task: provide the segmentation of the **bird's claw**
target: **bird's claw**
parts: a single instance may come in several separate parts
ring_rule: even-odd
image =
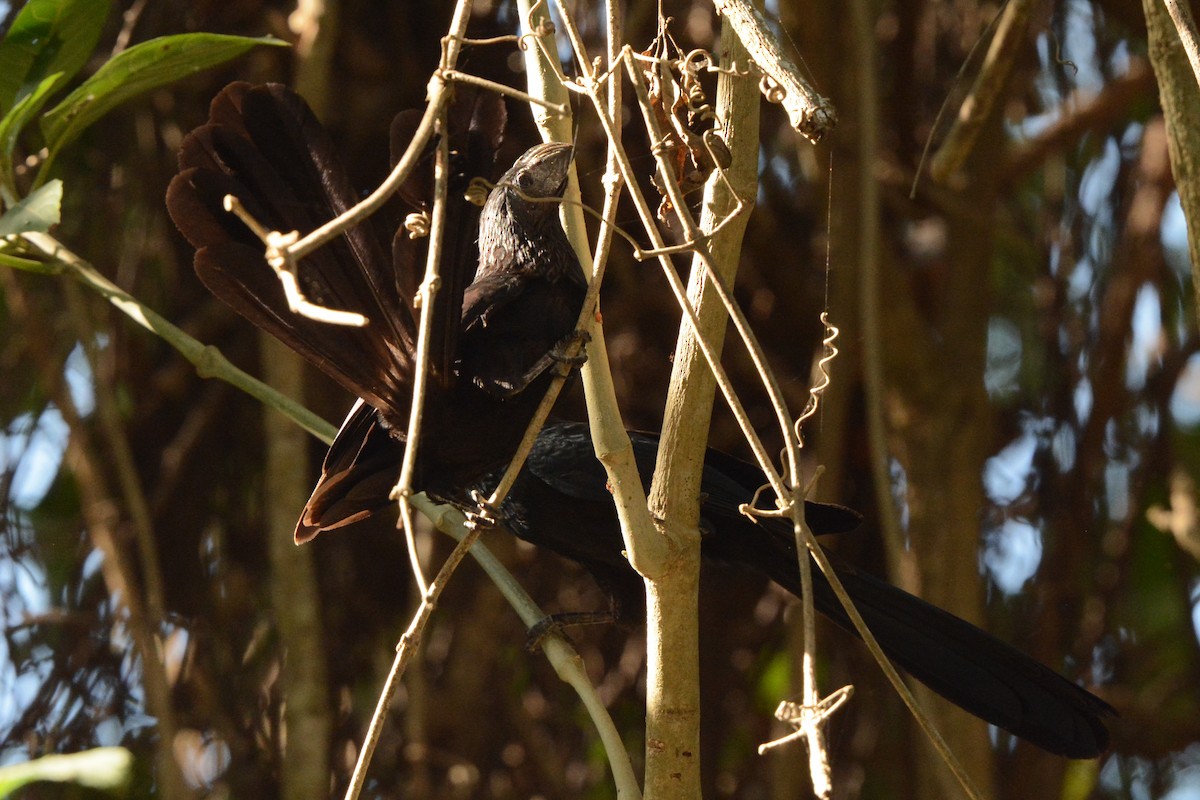
[[[470,493],[471,498],[476,508],[464,511],[469,527],[487,529],[495,527],[500,512],[498,508],[489,501],[488,497],[477,489],[472,489]]]
[[[549,352],[549,358],[556,363],[565,368],[564,375],[572,369],[580,367],[587,362],[586,346],[593,339],[588,331],[578,329],[565,338]],[[578,343],[579,351],[574,355],[568,355],[568,351]]]

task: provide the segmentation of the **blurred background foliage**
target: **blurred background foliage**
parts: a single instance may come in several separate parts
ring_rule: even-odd
[[[953,117],[979,62],[955,78],[998,6],[969,0],[863,3],[868,24],[854,27],[845,2],[791,0],[767,6],[842,122],[818,148],[798,139],[779,107],[763,105],[760,188],[743,251],[737,290],[794,404],[802,408],[819,343],[821,310],[843,331],[831,389],[807,432],[809,465],[826,465],[820,496],[863,510],[867,524],[831,545],[846,557],[984,626],[1097,692],[1118,709],[1112,752],[1095,762],[1066,763],[933,704],[937,720],[991,797],[1183,798],[1200,796],[1200,674],[1197,645],[1200,539],[1195,483],[1200,473],[1200,362],[1189,260],[1140,6],[1130,0],[1035,2],[1002,97],[967,164],[946,182],[911,182],[943,101]],[[343,789],[394,645],[413,606],[402,537],[373,533],[328,535],[297,551],[288,535],[325,450],[278,421],[232,387],[203,379],[169,347],[69,280],[0,269],[0,597],[0,764],[103,745],[125,745],[138,756],[134,796],[313,797]],[[123,107],[96,123],[56,164],[66,189],[59,238],[139,299],[256,375],[267,370],[336,422],[352,400],[311,369],[279,377],[281,357],[200,286],[162,204],[182,135],[205,119],[208,100],[230,79],[297,84],[331,129],[364,189],[385,174],[390,117],[421,102],[452,4],[328,0],[316,40],[290,0],[121,1],[108,18],[92,70],[117,46],[187,30],[277,36],[301,46],[262,50]],[[443,599],[420,660],[402,685],[369,778],[366,797],[611,797],[609,773],[576,698],[525,645],[524,629],[475,566],[466,564]],[[781,592],[754,575],[713,568],[703,582],[703,765],[707,797],[782,798],[806,794],[805,754],[792,748],[757,757],[755,745],[778,734],[769,714],[795,687],[797,614]],[[900,704],[856,641],[828,629],[819,655],[826,688],[853,681],[857,693],[829,727],[838,798],[955,798]],[[617,247],[602,303],[626,423],[656,429],[679,317],[660,273]],[[599,627],[573,634],[635,757],[642,746],[642,631]],[[489,540],[547,611],[594,609],[605,602],[579,569],[509,540]],[[662,2],[680,46],[715,49],[721,23],[708,0]],[[461,68],[521,87],[520,60],[511,44],[468,48]],[[877,195],[879,318],[864,317],[862,235]],[[598,200],[604,141],[583,113],[577,148],[586,199]],[[514,32],[513,4],[476,2],[472,37]],[[658,19],[652,2],[626,7],[627,41],[640,50],[652,43]],[[535,140],[528,111],[510,103],[509,159]],[[718,408],[711,443],[744,456],[731,418]],[[599,8],[584,1],[575,10],[598,53]],[[748,361],[732,346],[725,360],[745,387],[753,387]],[[643,134],[627,124],[627,144],[650,173]],[[427,555],[438,559],[447,542],[425,533]],[[882,449],[867,436],[871,418],[882,424]],[[750,410],[768,426],[770,409],[755,397]],[[580,398],[566,398],[559,412],[579,416]],[[881,534],[888,515],[898,520],[898,537]],[[864,369],[868,353],[880,357],[881,374]],[[861,149],[865,129],[879,142],[872,153]]]

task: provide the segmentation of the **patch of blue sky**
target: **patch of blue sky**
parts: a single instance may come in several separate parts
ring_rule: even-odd
[[[1106,465],[1104,474],[1105,488],[1105,497],[1107,501],[1107,512],[1110,520],[1119,522],[1125,520],[1129,513],[1129,501],[1131,470],[1131,465],[1121,461],[1112,460]]]
[[[1032,431],[1026,431],[1020,435],[997,454],[986,461],[983,473],[983,480],[985,491],[992,502],[998,505],[1010,505],[1025,493],[1033,476],[1033,458],[1037,449],[1038,440]]]
[[[1107,137],[1104,143],[1103,151],[1087,165],[1079,184],[1078,195],[1080,205],[1089,216],[1097,216],[1105,209],[1111,207],[1111,201],[1121,165],[1121,152],[1115,137]]]
[[[0,471],[15,471],[10,489],[10,499],[18,509],[31,509],[36,507],[48,491],[60,467],[67,443],[68,428],[60,412],[51,405],[38,415],[24,413],[15,418],[5,431],[0,434]]]
[[[1014,518],[1006,520],[998,527],[985,534],[981,562],[986,573],[997,588],[1006,594],[1011,595],[1019,593],[1027,582],[1036,574],[1041,562],[1043,553],[1043,542],[1041,530],[1029,521]]]
[[[1151,367],[1161,364],[1161,357],[1164,333],[1162,322],[1162,311],[1158,290],[1149,282],[1139,288],[1135,301],[1131,321],[1131,340],[1126,365],[1126,387],[1133,391],[1141,390],[1144,386]]]
[[[95,409],[95,399],[94,376],[84,348],[78,342],[67,357],[64,368],[64,375],[72,400],[80,417],[88,417]],[[102,335],[97,338],[97,346],[103,348],[109,343],[107,336]]]
[[[1200,355],[1192,355],[1179,376],[1173,391],[1170,403],[1170,411],[1175,422],[1182,427],[1193,427],[1200,424]]]
[[[1072,63],[1076,69],[1064,68],[1065,72],[1072,80],[1077,88],[1097,93],[1106,82],[1099,60],[1097,43],[1095,35],[1095,9],[1090,0],[1071,0],[1063,6],[1064,30],[1062,45],[1061,59]]]
[[[1086,424],[1091,412],[1094,399],[1092,387],[1090,381],[1086,379],[1081,379],[1076,385],[1073,398],[1075,407],[1077,421],[1080,426]]]
[[[69,429],[60,411],[50,404],[39,414],[25,413],[16,417],[4,431],[0,431],[0,471],[15,471],[10,489],[10,499],[17,509],[26,510],[36,508],[50,488],[60,468],[67,444]],[[83,348],[77,344],[66,359],[63,372],[73,403],[81,416],[86,417],[95,410],[95,395],[93,374]],[[98,344],[103,347],[106,342],[102,340]]]

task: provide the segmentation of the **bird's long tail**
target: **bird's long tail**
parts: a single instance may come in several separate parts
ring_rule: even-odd
[[[835,565],[836,574],[884,652],[900,667],[938,693],[969,712],[1052,753],[1074,758],[1091,758],[1102,752],[1108,745],[1108,732],[1101,719],[1115,713],[1107,703],[987,632],[888,583],[849,566]],[[731,559],[761,570],[798,597],[801,589],[790,529],[749,524],[739,527],[739,546],[726,548]],[[813,571],[814,607],[847,631],[858,634],[825,576],[814,566]]]

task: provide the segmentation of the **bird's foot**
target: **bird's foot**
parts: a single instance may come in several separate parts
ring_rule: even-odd
[[[499,509],[489,501],[488,497],[477,489],[472,489],[470,493],[471,499],[475,504],[475,508],[464,512],[467,521],[467,525],[473,528],[489,529],[495,527],[500,513]]]
[[[572,369],[580,367],[587,362],[586,345],[591,342],[591,334],[584,330],[576,330],[557,344],[548,354],[551,359],[562,367],[565,376]],[[573,355],[568,354],[576,344],[580,345],[577,353]]]

